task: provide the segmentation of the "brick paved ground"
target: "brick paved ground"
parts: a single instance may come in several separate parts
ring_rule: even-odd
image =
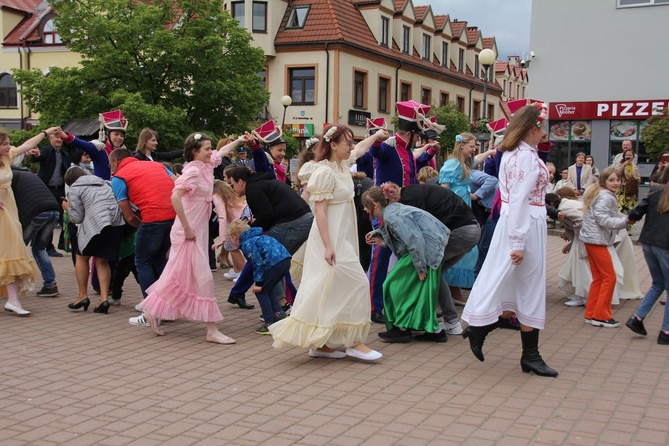
[[[369,345],[383,352],[385,358],[373,364],[348,360],[310,359],[303,350],[276,351],[271,348],[271,337],[254,335],[259,310],[241,310],[224,302],[231,283],[224,280],[222,270],[215,273],[217,291],[226,320],[219,324],[223,332],[239,340],[234,347],[204,343],[204,326],[187,322],[164,323],[165,337],[155,337],[148,328],[130,326],[126,319],[137,314],[132,306],[139,301],[139,288],[129,280],[123,306],[113,307],[108,315],[68,311],[66,305],[76,293],[69,259],[55,259],[61,296],[54,299],[27,297],[22,302],[34,315],[22,319],[3,311],[0,315],[0,377],[0,445],[293,445],[425,445],[520,445],[524,444],[615,445],[669,444],[666,416],[669,409],[669,348],[655,343],[663,313],[656,308],[646,323],[650,333],[646,339],[633,335],[627,328],[605,329],[584,325],[581,309],[567,308],[557,286],[557,274],[564,259],[559,238],[549,236],[547,328],[540,338],[540,351],[549,364],[560,372],[559,379],[544,378],[522,373],[519,366],[520,342],[518,333],[499,329],[489,336],[485,346],[486,361],[480,364],[469,351],[468,343],[456,335],[445,344],[383,344],[376,334],[383,326],[374,324]],[[624,322],[639,303],[633,300],[614,308],[615,317]],[[644,293],[650,280],[639,247],[635,249]]]

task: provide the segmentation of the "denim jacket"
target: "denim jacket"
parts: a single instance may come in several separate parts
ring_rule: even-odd
[[[380,228],[372,232],[373,235],[382,236],[386,245],[399,257],[410,254],[417,272],[422,274],[427,273],[427,268],[437,269],[441,265],[450,233],[449,229],[435,217],[420,209],[398,203],[391,203],[382,211],[383,223]]]
[[[248,261],[252,263],[253,267],[254,281],[257,286],[262,286],[265,272],[285,259],[290,259],[291,256],[284,246],[271,236],[263,235],[262,227],[254,227],[244,232],[240,236],[240,249]]]

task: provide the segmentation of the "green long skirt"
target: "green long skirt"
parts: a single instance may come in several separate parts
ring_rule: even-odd
[[[384,307],[387,330],[391,330],[393,326],[403,329],[409,329],[417,331],[424,331],[434,333],[440,330],[436,315],[436,309],[441,276],[441,266],[436,270],[428,269],[426,281],[420,281],[418,274],[413,264],[411,255],[407,254],[400,259],[386,278],[383,285]]]

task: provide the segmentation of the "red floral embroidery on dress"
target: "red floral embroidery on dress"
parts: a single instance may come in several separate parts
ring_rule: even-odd
[[[535,153],[535,162],[537,163],[539,172],[534,188],[531,192],[529,196],[530,205],[537,206],[545,206],[545,189],[548,183],[549,174],[546,167],[544,163]]]

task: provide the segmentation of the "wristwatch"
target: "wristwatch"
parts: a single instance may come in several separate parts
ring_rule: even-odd
[[[48,137],[48,135],[46,131],[47,130],[42,130],[41,133],[43,133],[45,137]]]

